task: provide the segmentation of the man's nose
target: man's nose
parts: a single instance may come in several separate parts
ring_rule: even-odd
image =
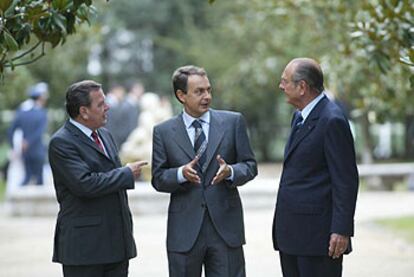
[[[206,92],[204,98],[207,99],[211,99],[212,97],[212,96],[211,92],[207,92],[207,94]]]

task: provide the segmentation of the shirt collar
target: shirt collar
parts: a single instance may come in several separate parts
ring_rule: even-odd
[[[185,125],[187,129],[191,127],[194,120],[199,120],[203,123],[205,123],[209,124],[210,122],[210,111],[205,112],[203,115],[198,118],[193,117],[187,113],[185,112],[187,111],[183,110],[183,120]]]
[[[302,111],[300,111],[303,118],[303,121],[301,122],[304,122],[314,108],[325,95],[324,92],[322,92],[307,105],[305,107]]]
[[[78,122],[71,118],[68,120],[79,129],[88,137],[90,138],[92,133],[92,130],[90,129],[84,125]]]

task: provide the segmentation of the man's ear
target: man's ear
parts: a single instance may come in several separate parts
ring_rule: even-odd
[[[81,106],[79,110],[80,116],[83,120],[88,120],[88,111],[87,107],[83,106]]]
[[[178,99],[179,99],[181,103],[184,103],[185,101],[185,97],[186,93],[183,91],[179,89],[176,91],[176,95]]]
[[[299,85],[300,88],[302,92],[304,92],[310,88],[307,82],[303,80],[300,80],[298,85]]]

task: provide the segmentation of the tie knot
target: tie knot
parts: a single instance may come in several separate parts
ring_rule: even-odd
[[[201,122],[198,120],[194,120],[192,124],[192,126],[196,129],[202,128]]]
[[[298,125],[302,124],[303,118],[300,112],[299,112],[295,120],[294,126],[298,126]]]
[[[93,131],[91,135],[94,140],[95,138],[95,141],[98,137],[98,135],[96,131]]]

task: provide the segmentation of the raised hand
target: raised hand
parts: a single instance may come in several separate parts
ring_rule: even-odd
[[[201,183],[201,180],[197,173],[197,170],[194,168],[196,167],[199,160],[199,156],[196,156],[194,159],[183,167],[183,175],[189,182],[199,184]]]
[[[216,158],[219,164],[219,168],[214,178],[213,179],[211,184],[214,185],[221,182],[223,179],[228,178],[231,174],[231,170],[227,163],[226,163],[224,159],[222,159],[220,155],[216,155],[218,156]]]
[[[130,168],[133,174],[135,180],[137,180],[139,177],[141,173],[141,168],[149,163],[145,161],[136,161],[138,162],[128,163],[125,165]]]

